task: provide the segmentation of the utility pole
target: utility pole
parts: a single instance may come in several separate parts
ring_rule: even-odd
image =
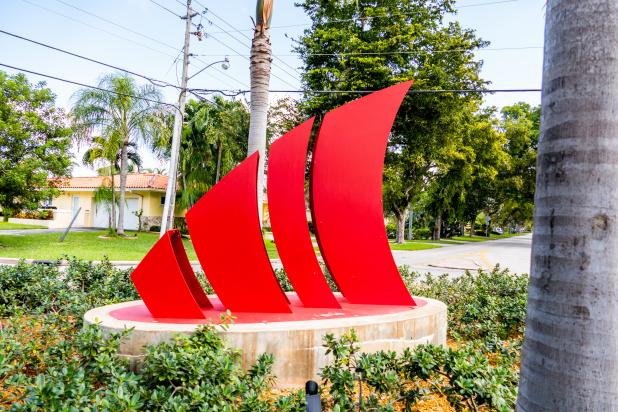
[[[189,56],[190,58],[189,48],[191,32],[192,19],[197,13],[192,13],[191,4],[191,0],[187,0],[187,8],[186,15],[182,18],[186,20],[183,54],[183,63],[181,87],[178,102],[178,109],[175,116],[171,153],[165,200],[160,232],[161,237],[165,234],[167,230],[173,228],[174,222],[175,198],[176,192],[179,154],[183,123],[188,78]]]

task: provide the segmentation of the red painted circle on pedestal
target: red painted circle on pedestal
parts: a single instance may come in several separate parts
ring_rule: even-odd
[[[371,316],[393,314],[424,306],[428,303],[422,299],[415,298],[416,306],[387,305],[349,304],[339,293],[334,294],[341,305],[341,309],[323,308],[308,308],[304,307],[295,293],[287,293],[290,303],[291,313],[272,313],[240,312],[232,313],[234,324],[289,322],[350,318]],[[140,302],[134,305],[111,311],[109,315],[118,320],[151,323],[201,324],[221,323],[221,317],[227,313],[225,309],[216,295],[207,296],[214,307],[210,309],[202,309],[206,319],[179,319],[153,318],[144,304]]]

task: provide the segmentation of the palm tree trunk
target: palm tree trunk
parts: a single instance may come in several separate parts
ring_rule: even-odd
[[[119,199],[118,218],[118,222],[117,233],[120,235],[124,235],[124,211],[126,188],[126,184],[128,169],[128,145],[129,141],[127,136],[124,141],[122,146],[121,153],[120,176]]]
[[[250,122],[248,144],[248,156],[257,151],[259,152],[258,176],[257,180],[258,210],[261,224],[262,220],[262,215],[264,183],[264,170],[266,150],[266,139],[269,86],[272,53],[268,25],[268,21],[262,21],[256,25],[254,36],[252,41],[250,65],[251,94],[250,115]]]
[[[110,167],[111,185],[112,202],[111,205],[111,223],[112,221],[110,228],[113,233],[116,233],[117,229],[116,218],[116,200],[114,176],[113,168],[114,168],[113,164],[112,163]]]
[[[614,0],[549,0],[546,6],[546,18],[541,133],[538,150],[535,204],[535,228],[533,240],[531,277],[528,295],[528,311],[522,359],[518,404],[518,411],[556,410],[583,411],[618,411],[618,116],[618,3]]]

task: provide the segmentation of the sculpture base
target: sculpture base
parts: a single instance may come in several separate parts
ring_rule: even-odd
[[[288,314],[274,313],[234,313],[234,322],[222,333],[229,345],[243,350],[243,365],[252,365],[261,353],[273,353],[275,360],[273,370],[279,387],[302,386],[309,379],[319,380],[319,370],[330,362],[322,345],[324,335],[330,333],[339,336],[353,328],[356,332],[362,352],[375,352],[380,350],[401,352],[405,349],[426,343],[446,345],[447,307],[443,302],[426,298],[415,298],[418,307],[379,305],[350,305],[340,294],[336,294],[342,309],[304,308],[294,293],[288,293],[293,312]],[[138,363],[143,356],[145,346],[167,341],[179,333],[190,334],[203,323],[220,324],[220,316],[226,313],[216,296],[208,296],[215,308],[204,312],[208,319],[186,320],[153,319],[141,300],[95,308],[84,314],[86,324],[99,324],[105,333],[119,332],[127,328],[135,328],[120,346],[120,354]]]

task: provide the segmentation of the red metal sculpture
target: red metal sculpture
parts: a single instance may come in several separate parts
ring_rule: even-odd
[[[186,214],[186,221],[196,253],[208,279],[224,306],[234,312],[291,312],[287,298],[277,281],[269,260],[263,240],[258,212],[256,183],[259,154],[257,152],[246,159],[203,196]]]
[[[399,107],[412,82],[411,81],[387,88],[347,104],[326,114],[319,132],[313,154],[313,163],[311,179],[311,201],[314,226],[322,255],[340,290],[351,303],[405,305],[414,305],[414,301],[405,287],[391,253],[383,220],[382,187],[383,160],[391,127]],[[349,246],[350,241],[354,242],[354,247]]]
[[[170,230],[159,240],[131,274],[131,279],[144,303],[154,318],[200,319],[205,317],[201,309],[213,308],[200,285],[191,267],[182,244],[180,233],[176,230]]]
[[[415,305],[403,282],[391,254],[384,225],[381,193],[383,160],[391,127],[400,104],[411,84],[407,82],[380,91],[340,107],[325,116],[314,148],[311,178],[311,202],[314,226],[322,255],[339,288],[350,304]],[[278,283],[270,263],[263,240],[259,221],[256,186],[259,154],[255,153],[233,170],[208,192],[187,212],[186,219],[196,252],[207,277],[224,307],[234,312],[250,312],[291,313],[290,302]],[[272,145],[269,163],[268,190],[272,228],[284,267],[304,307],[341,307],[327,284],[314,253],[306,220],[304,197],[304,173],[312,119],[291,131]],[[205,313],[213,307],[201,288],[191,268],[178,231],[170,231],[160,239],[130,276],[151,315],[156,318],[205,319]]]
[[[316,257],[313,247],[307,221],[304,191],[304,180],[308,145],[314,118],[310,119],[278,139],[270,145],[268,168],[268,183],[267,188],[269,213],[272,231],[281,260],[287,275],[299,298],[305,307],[341,308],[326,281]]]

